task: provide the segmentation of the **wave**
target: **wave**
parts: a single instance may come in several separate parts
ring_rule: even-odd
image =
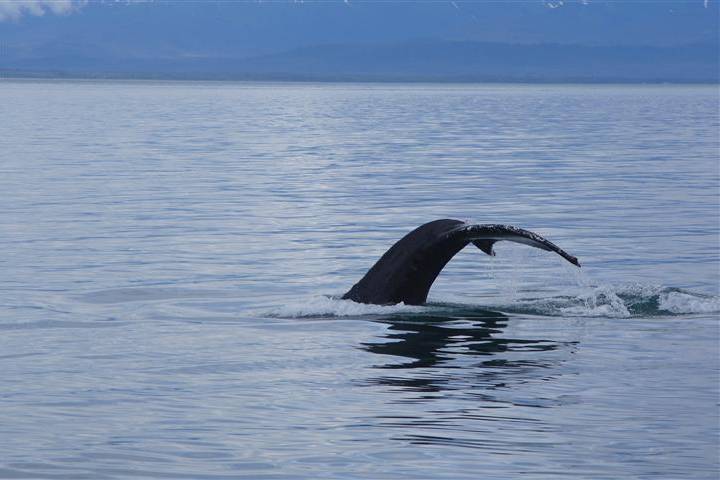
[[[439,299],[422,306],[413,306],[402,304],[388,306],[363,304],[330,296],[316,296],[299,299],[285,305],[268,309],[262,312],[254,312],[264,316],[284,318],[370,316],[385,315],[460,315],[480,311],[496,311],[509,314],[523,314],[544,316],[625,318],[655,316],[672,316],[694,314],[720,313],[720,296],[709,295],[671,287],[633,284],[619,286],[605,285],[585,287],[571,294],[542,297],[510,298],[481,304],[461,303],[457,300]]]
[[[621,318],[655,316],[669,316],[720,312],[720,297],[675,288],[651,285],[630,284],[617,286],[603,285],[584,288],[574,295],[564,295],[542,298],[527,298],[514,300],[508,303],[498,303],[488,306],[509,313],[522,313],[555,316],[602,317]]]

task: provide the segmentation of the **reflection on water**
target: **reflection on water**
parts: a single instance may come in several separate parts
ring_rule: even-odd
[[[406,368],[429,367],[451,361],[455,355],[489,355],[516,350],[535,350],[544,351],[557,349],[557,344],[543,340],[525,339],[511,339],[496,337],[507,324],[508,316],[498,312],[487,311],[459,317],[420,316],[414,317],[393,317],[377,321],[390,324],[387,338],[398,342],[376,343],[364,343],[366,350],[374,353],[407,357],[414,360],[408,363],[383,365],[378,368]],[[494,365],[517,366],[516,362],[507,362],[496,360],[486,360],[481,365]]]
[[[548,434],[556,430],[535,409],[568,405],[579,401],[577,396],[552,392],[552,384],[571,369],[562,368],[568,356],[574,352],[579,342],[514,336],[507,333],[508,327],[515,319],[498,312],[477,310],[450,316],[409,315],[384,317],[376,321],[389,325],[384,335],[377,341],[363,343],[361,349],[384,356],[383,362],[373,365],[383,374],[370,376],[363,382],[365,386],[385,388],[394,396],[390,403],[408,406],[398,415],[383,414],[371,420],[374,425],[393,432],[391,438],[403,444],[418,445],[432,445],[479,449],[494,453],[508,453],[521,448],[530,450],[542,447]],[[497,425],[504,425],[502,433],[497,431]]]
[[[557,365],[562,359],[531,354],[565,349],[578,343],[573,341],[563,342],[534,338],[509,338],[502,333],[511,318],[501,313],[489,311],[477,311],[456,316],[387,316],[376,321],[390,325],[382,341],[363,343],[361,348],[373,353],[395,357],[386,363],[376,364],[374,368],[393,371],[393,375],[382,375],[367,379],[366,384],[388,386],[416,392],[430,392],[461,391],[468,395],[491,401],[497,400],[488,391],[506,388],[513,383],[537,377],[550,378],[553,373],[546,371]],[[431,396],[420,398],[431,399],[437,397]],[[403,358],[399,363],[397,357]]]

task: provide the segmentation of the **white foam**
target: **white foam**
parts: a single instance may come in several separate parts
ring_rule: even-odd
[[[682,314],[683,313],[715,313],[720,312],[720,297],[714,297],[700,296],[680,291],[671,291],[660,294],[658,302],[660,309],[674,313]]]
[[[352,316],[380,315],[402,313],[413,313],[430,311],[433,307],[423,306],[414,306],[402,304],[392,305],[380,305],[362,304],[349,300],[345,300],[324,296],[314,296],[299,299],[282,306],[276,307],[257,313],[264,316],[286,318],[311,317],[331,316],[335,317]]]
[[[659,294],[664,291],[669,291],[670,289],[661,285],[649,284],[632,283],[630,284],[623,284],[612,287],[618,295],[633,297],[639,300],[648,299]]]
[[[563,314],[567,314],[587,316],[596,316],[622,318],[626,318],[631,316],[630,312],[622,299],[618,296],[618,292],[611,285],[602,285],[591,289],[578,298],[583,303],[581,305],[560,309]]]
[[[604,285],[582,288],[580,292],[570,297],[554,297],[542,299],[521,300],[510,306],[533,309],[548,315],[567,315],[587,317],[599,317],[626,318],[634,316],[673,314],[712,313],[720,312],[720,297],[687,292],[656,285],[630,284],[626,285]]]
[[[563,295],[543,298],[502,298],[487,307],[510,312],[528,312],[554,316],[604,317],[617,318],[626,318],[636,316],[720,312],[720,297],[716,297],[673,289],[656,285],[631,284],[621,285],[606,285],[582,286],[579,290],[568,296]]]
[[[570,316],[593,317],[627,318],[632,315],[619,297],[615,296],[599,302],[595,301],[589,302],[583,305],[576,305],[558,309],[561,314]]]
[[[434,305],[425,306],[397,305],[369,305],[322,295],[298,298],[285,304],[251,312],[258,316],[282,318],[366,316],[399,314],[435,313],[442,311],[451,315],[454,308],[466,309],[471,308],[496,310],[511,313],[525,313],[555,316],[622,318],[645,316],[720,312],[720,297],[689,292],[656,285],[629,284],[623,285],[584,286],[567,295],[553,296],[541,298],[519,298],[515,295],[503,295],[493,298],[484,298],[482,304],[473,303],[479,298],[472,299],[464,296],[447,294],[431,296]]]

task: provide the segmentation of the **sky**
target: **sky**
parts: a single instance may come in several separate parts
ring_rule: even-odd
[[[188,0],[0,0],[0,69],[33,64],[28,59],[38,59],[54,67],[83,57],[89,65],[96,59],[137,59],[248,58],[281,53],[300,48],[328,45],[397,45],[406,42],[425,42],[456,41],[599,46],[675,46],[693,44],[718,44],[719,0],[608,0],[436,1],[284,0],[280,1]]]
[[[81,41],[114,41],[119,45],[145,42],[146,49],[161,48],[163,44],[176,44],[188,50],[220,47],[223,42],[236,42],[234,47],[251,53],[278,50],[314,44],[335,43],[388,42],[426,38],[531,43],[557,43],[614,45],[625,44],[667,45],[717,40],[718,31],[718,0],[606,1],[587,0],[577,1],[413,1],[224,1],[202,0],[159,1],[125,0],[118,1],[58,0],[0,0],[0,34],[17,42],[31,42],[39,38],[58,38]]]

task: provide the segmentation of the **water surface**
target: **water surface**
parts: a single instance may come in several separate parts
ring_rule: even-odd
[[[624,478],[715,479],[718,471],[719,257],[718,89],[698,86],[580,86],[276,84],[49,81],[1,81],[0,192],[0,370],[0,478],[387,479]],[[417,225],[436,218],[515,224],[546,236],[582,260],[580,271],[548,252],[499,243],[494,259],[468,247],[439,276],[427,307],[378,307],[337,300],[395,240]]]

